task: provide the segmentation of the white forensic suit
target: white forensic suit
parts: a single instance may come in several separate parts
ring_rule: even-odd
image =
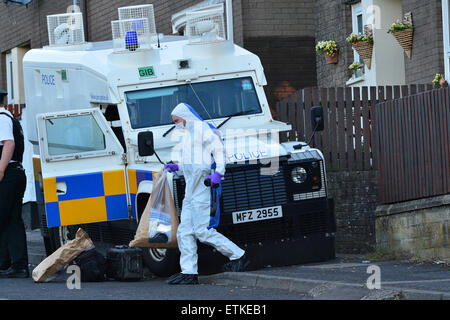
[[[208,228],[210,221],[211,197],[211,188],[204,185],[205,178],[211,174],[211,164],[215,161],[217,171],[223,176],[225,172],[225,153],[223,143],[218,130],[203,121],[191,107],[181,102],[171,113],[186,120],[185,128],[179,131],[184,131],[179,147],[179,170],[184,176],[186,182],[185,197],[182,204],[181,221],[177,233],[177,239],[180,252],[181,274],[198,274],[197,239],[201,242],[212,246],[232,261],[241,258],[245,252],[227,238],[212,228]]]

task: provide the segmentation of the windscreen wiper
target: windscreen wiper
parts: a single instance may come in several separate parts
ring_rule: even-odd
[[[164,133],[163,136],[164,137],[173,130],[176,126],[177,125],[174,125]]]
[[[250,110],[238,112],[228,116],[228,118],[226,119],[215,128],[218,129],[221,127],[233,117],[243,115],[249,114],[255,112],[259,111],[257,110],[251,109],[253,110]],[[176,126],[174,125],[166,131],[163,135],[163,137],[167,136]]]
[[[232,118],[236,116],[239,116],[253,113],[259,111],[257,110],[252,109],[250,110],[238,112],[228,116],[228,118],[226,119],[221,123],[217,126],[217,130],[218,129],[221,127]]]

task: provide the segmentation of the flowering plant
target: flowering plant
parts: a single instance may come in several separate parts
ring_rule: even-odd
[[[394,20],[396,21],[391,25],[390,31],[389,29],[388,33],[400,31],[411,29],[414,29],[414,26],[411,24],[406,23],[398,20]]]
[[[349,66],[348,70],[349,69],[353,71],[361,69],[365,66],[359,62],[354,62]]]
[[[366,42],[373,43],[373,38],[371,35],[358,33],[359,34],[352,33],[349,37],[345,38],[348,43],[355,44],[358,42]]]
[[[436,74],[436,75],[433,81],[431,82],[435,85],[440,85],[441,87],[447,85],[447,81],[445,80],[444,75],[440,74]]]
[[[324,53],[328,55],[332,55],[336,53],[338,50],[336,43],[334,40],[329,40],[327,41],[321,41],[317,43],[316,47],[316,51],[319,53]]]

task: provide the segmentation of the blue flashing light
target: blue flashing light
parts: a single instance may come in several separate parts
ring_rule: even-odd
[[[137,35],[136,31],[132,30],[134,31],[129,31],[126,33],[125,42],[126,49],[131,50],[129,51],[134,51],[139,48],[138,36]]]

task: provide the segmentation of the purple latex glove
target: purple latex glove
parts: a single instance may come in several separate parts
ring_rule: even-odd
[[[208,176],[205,180],[205,185],[210,186],[218,186],[221,182],[222,175],[218,172],[216,172],[213,174]]]
[[[178,164],[166,164],[165,169],[169,170],[167,171],[170,172],[171,172],[171,173],[179,170],[179,168]]]

